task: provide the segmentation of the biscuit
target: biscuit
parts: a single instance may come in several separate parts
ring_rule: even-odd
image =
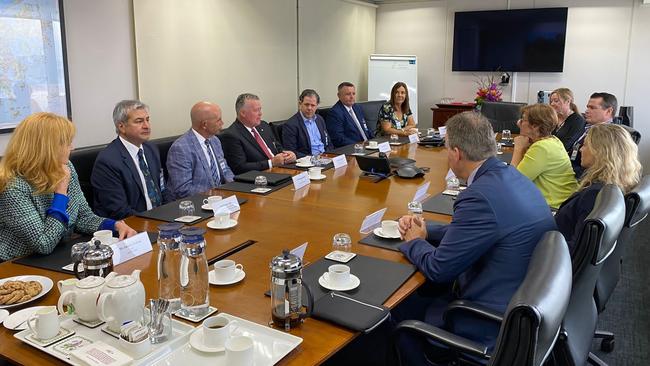
[[[42,290],[42,286],[39,282],[35,281],[29,281],[25,286],[24,290],[25,290],[26,294],[30,296],[31,297],[38,295]]]
[[[25,295],[25,291],[23,290],[17,290],[10,294],[13,297],[11,297],[4,303],[7,305],[18,303],[21,298]]]

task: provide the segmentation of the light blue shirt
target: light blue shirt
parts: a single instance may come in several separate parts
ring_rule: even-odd
[[[316,115],[310,119],[306,119],[301,111],[300,114],[303,120],[309,136],[311,148],[311,152],[312,156],[318,155],[324,152],[325,148],[321,138],[321,134],[315,121]]]

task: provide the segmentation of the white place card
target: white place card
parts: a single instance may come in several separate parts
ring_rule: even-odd
[[[310,184],[310,181],[308,172],[303,172],[292,177],[293,182],[294,186],[294,189],[297,190],[305,186]]]
[[[414,196],[413,201],[421,201],[428,196],[427,192],[429,188],[430,184],[430,182],[426,182],[418,188]]]
[[[380,225],[383,217],[387,209],[388,208],[383,208],[365,217],[361,225],[360,233],[367,234]]]
[[[378,148],[379,152],[384,152],[382,153],[390,152],[391,150],[390,143],[388,142],[383,142],[378,145]]]
[[[437,129],[439,130],[440,137],[444,137],[446,134],[446,126],[441,126]]]
[[[152,251],[152,246],[147,232],[143,232],[130,237],[109,246],[113,249],[113,265],[115,266],[148,252]]]
[[[212,208],[215,213],[223,211],[227,211],[230,214],[240,211],[240,206],[236,196],[237,195],[233,195],[229,197],[212,203]]]
[[[348,164],[347,161],[346,156],[343,154],[332,158],[333,166],[334,164],[334,169],[339,169],[337,168],[345,166]]]
[[[302,261],[308,245],[308,242],[306,242],[291,250],[290,253],[295,255],[301,259],[301,261]]]
[[[456,177],[452,170],[450,169],[449,169],[447,174],[445,178],[445,180],[449,180],[448,179]]]
[[[409,141],[410,144],[419,142],[419,139],[418,134],[414,134],[416,133],[408,135]]]
[[[265,188],[257,187],[259,188],[252,189],[251,192],[258,193],[266,193],[272,190],[271,188]]]

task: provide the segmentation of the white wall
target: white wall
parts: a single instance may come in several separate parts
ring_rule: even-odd
[[[583,111],[590,94],[595,91],[607,91],[616,95],[621,105],[633,105],[635,109],[635,126],[643,135],[640,150],[641,162],[650,164],[650,122],[650,109],[645,101],[650,73],[643,63],[650,57],[650,41],[647,35],[650,30],[650,8],[640,5],[639,1],[631,0],[614,2],[607,0],[510,0],[512,9],[520,8],[569,6],[564,73],[517,73],[515,101],[535,103],[537,90],[551,90],[558,87],[569,87],[574,91],[579,108]],[[431,123],[431,112],[429,108],[443,97],[452,97],[460,101],[473,99],[476,88],[474,74],[467,72],[451,72],[451,63],[454,11],[501,9],[507,9],[508,0],[486,0],[479,2],[471,0],[450,0],[380,5],[377,11],[376,40],[376,53],[408,53],[417,55],[420,60],[419,64],[420,119],[425,125]],[[504,100],[511,100],[511,86],[504,89]]]

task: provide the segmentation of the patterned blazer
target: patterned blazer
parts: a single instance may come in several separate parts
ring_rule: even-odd
[[[190,196],[201,192],[205,192],[211,189],[219,186],[222,182],[213,182],[212,176],[210,168],[210,164],[206,159],[203,148],[191,128],[176,140],[169,149],[166,162],[169,176],[168,187],[174,199],[178,199]],[[213,136],[208,140],[219,166],[219,172],[223,182],[230,182],[234,180],[234,175],[227,163],[225,159],[221,144],[218,138]]]
[[[70,218],[67,226],[55,218],[46,214],[52,203],[54,193],[37,194],[29,183],[23,178],[18,176],[14,178],[0,195],[0,247],[0,257],[3,261],[33,253],[46,254],[51,253],[62,238],[69,232],[76,232],[90,234],[98,230],[104,219],[94,214],[90,208],[81,190],[76,172],[72,164],[68,162],[71,172],[71,176],[68,191],[69,202],[66,211]]]

